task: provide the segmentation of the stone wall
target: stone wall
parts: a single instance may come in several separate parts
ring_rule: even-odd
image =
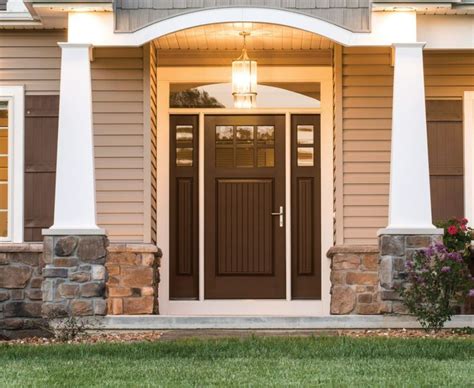
[[[42,258],[43,244],[26,244],[0,244],[0,337],[13,338],[42,334],[41,327],[41,314],[42,296],[41,287],[42,281],[41,272],[44,264]]]
[[[385,312],[383,304],[380,298],[379,287],[379,251],[377,246],[349,246],[336,246],[331,248],[327,255],[331,260],[331,303],[330,310],[331,314],[339,315],[348,314],[378,314]]]
[[[390,313],[407,314],[407,309],[402,303],[397,289],[402,286],[405,278],[405,263],[407,259],[412,259],[415,252],[420,249],[425,248],[435,243],[442,243],[443,237],[440,233],[432,235],[382,235],[379,237],[380,259],[379,278],[380,276],[380,298],[384,304],[386,312]]]
[[[398,290],[403,284],[405,277],[405,265],[406,259],[411,259],[416,251],[437,242],[442,242],[442,235],[435,234],[433,235],[380,235],[379,240],[379,246],[335,246],[329,250],[328,256],[331,260],[331,314],[341,315],[346,314],[384,314],[389,313],[406,315],[407,311],[401,300]]]
[[[106,315],[105,291],[106,275],[105,264],[107,253],[108,240],[106,236],[88,236],[44,236],[44,261],[46,265],[43,269],[44,280],[42,285],[43,297],[42,314],[47,317],[52,314],[81,316]]]
[[[108,313],[113,315],[154,314],[158,314],[158,293],[159,271],[161,252],[155,245],[149,244],[112,244],[108,249],[109,254],[106,265],[109,276],[107,285],[108,307]]]

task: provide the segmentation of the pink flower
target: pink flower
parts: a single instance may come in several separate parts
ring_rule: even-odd
[[[468,295],[470,297],[474,297],[474,289],[470,289]]]
[[[462,220],[461,218],[461,222],[464,226],[465,225],[468,223],[468,219],[464,218]]]
[[[452,226],[449,226],[447,230],[450,235],[456,235],[458,231],[457,227],[454,225],[450,225]]]
[[[461,224],[460,228],[461,228],[462,231],[466,231],[467,229],[466,225],[465,224]]]

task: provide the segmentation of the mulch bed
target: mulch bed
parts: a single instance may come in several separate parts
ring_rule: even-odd
[[[279,330],[265,331],[261,330],[256,331],[250,330],[243,331],[221,330],[199,330],[185,331],[181,330],[159,331],[133,331],[99,332],[82,334],[73,340],[64,342],[54,338],[47,338],[35,337],[18,339],[6,341],[0,341],[0,344],[15,345],[21,344],[34,345],[48,345],[65,343],[70,344],[120,343],[150,342],[165,341],[187,338],[218,338],[260,336],[319,336],[323,335],[342,336],[346,336],[359,338],[370,337],[393,338],[440,338],[444,339],[451,338],[474,338],[474,334],[473,330],[463,329],[454,330],[450,329],[443,330],[436,333],[430,333],[423,330],[403,329],[384,329],[382,330],[335,330],[331,331],[323,330],[318,331],[310,330],[281,331]]]

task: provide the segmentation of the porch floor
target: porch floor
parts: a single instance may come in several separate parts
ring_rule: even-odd
[[[358,316],[354,315],[309,317],[305,316],[298,317],[278,316],[175,316],[153,315],[121,315],[113,316],[109,315],[102,319],[97,329],[102,330],[164,330],[168,329],[189,330],[202,329],[255,330],[307,330],[330,329],[417,329],[421,327],[413,317],[405,316],[374,315]],[[451,321],[446,324],[446,328],[463,328],[467,327],[474,328],[474,315],[458,315],[453,317]]]

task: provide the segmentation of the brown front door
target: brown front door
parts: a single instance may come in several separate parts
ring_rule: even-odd
[[[205,117],[205,299],[263,299],[272,299],[285,298],[285,229],[286,217],[274,213],[285,212],[285,117],[281,115],[241,115],[237,116],[223,115]]]

